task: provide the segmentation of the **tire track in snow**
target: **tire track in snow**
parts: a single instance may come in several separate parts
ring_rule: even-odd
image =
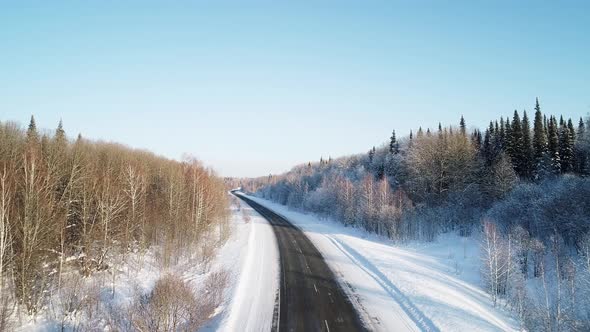
[[[407,315],[422,331],[435,332],[440,332],[440,329],[421,311],[414,305],[410,299],[406,296],[376,267],[354,249],[342,242],[328,235],[323,234],[327,239],[356,265],[364,271],[369,276],[373,279],[397,302]],[[399,317],[410,330],[413,329],[411,325],[407,323],[403,317]]]

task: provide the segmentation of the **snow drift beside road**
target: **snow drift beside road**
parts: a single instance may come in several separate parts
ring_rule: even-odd
[[[232,271],[234,288],[227,293],[225,312],[208,324],[202,331],[271,331],[276,295],[279,285],[279,256],[277,243],[272,228],[268,222],[243,201],[238,200],[239,208],[232,206],[232,223],[235,227],[229,243],[221,250],[218,263],[225,267],[225,269]]]
[[[480,287],[479,272],[479,244],[473,239],[450,234],[444,235],[437,242],[403,247],[393,245],[391,241],[381,238],[358,229],[345,227],[341,224],[291,210],[284,206],[257,197],[247,196],[252,199],[280,214],[302,229],[322,254],[361,314],[373,330],[382,331],[514,331],[519,329],[516,320],[493,306],[488,296]]]

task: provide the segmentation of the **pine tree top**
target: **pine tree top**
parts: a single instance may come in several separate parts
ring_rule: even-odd
[[[36,123],[33,115],[31,115],[30,122],[28,127],[28,131],[31,132],[36,132]]]
[[[393,129],[392,134],[390,141],[390,145],[389,147],[390,153],[397,154],[399,149],[398,146],[396,138],[395,129],[394,131]]]
[[[520,117],[517,110],[515,108],[513,118],[513,124],[516,121],[520,122]]]
[[[396,142],[396,137],[395,130],[392,131],[391,142],[394,143]]]
[[[56,137],[60,139],[65,139],[65,130],[63,128],[63,123],[61,119],[59,120],[58,126],[56,130]]]
[[[27,131],[27,138],[29,141],[36,142],[38,141],[38,134],[36,125],[35,120],[33,115],[31,115],[31,117],[29,125]]]

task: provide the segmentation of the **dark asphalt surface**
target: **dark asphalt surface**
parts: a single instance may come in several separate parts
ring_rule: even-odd
[[[280,293],[275,314],[274,331],[366,331],[354,307],[339,285],[334,275],[317,249],[301,230],[294,226],[286,219],[248,198],[238,195],[255,210],[269,221],[272,226],[278,242],[281,265]]]

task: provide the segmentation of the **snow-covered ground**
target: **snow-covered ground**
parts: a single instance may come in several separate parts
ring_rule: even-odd
[[[104,319],[117,319],[121,315],[126,315],[126,311],[129,305],[137,298],[138,294],[148,294],[154,287],[158,279],[167,274],[172,274],[178,276],[200,293],[206,279],[214,273],[222,271],[226,267],[219,255],[208,267],[195,261],[177,265],[163,269],[153,248],[142,253],[129,253],[125,259],[125,263],[118,266],[116,277],[113,281],[111,271],[98,272],[89,277],[83,278],[76,272],[64,273],[65,281],[61,290],[55,290],[51,296],[49,304],[34,316],[24,316],[17,319],[15,331],[66,331],[105,330],[109,330]],[[68,306],[71,295],[77,293],[76,299],[84,303],[88,301],[96,301],[95,307],[68,313],[62,306]],[[231,246],[230,242],[224,248]],[[89,310],[93,313],[88,315]]]
[[[200,295],[208,277],[221,272],[227,275],[228,281],[224,290],[222,303],[200,331],[270,331],[271,327],[276,295],[279,283],[279,256],[275,236],[269,223],[241,200],[236,199],[231,207],[231,235],[227,240],[216,252],[215,256],[207,265],[194,261],[184,262],[166,269],[158,262],[155,247],[140,254],[128,254],[124,264],[120,265],[114,284],[114,296],[112,292],[113,283],[110,272],[99,272],[88,278],[77,277],[75,285],[68,285],[73,291],[86,297],[94,293],[101,303],[98,310],[117,311],[124,316],[123,308],[131,304],[139,293],[146,294],[153,289],[157,280],[167,273],[176,275],[193,287]],[[68,313],[62,323],[59,312],[60,294],[54,294],[51,301],[52,306],[34,316],[15,318],[16,331],[61,331],[63,327],[66,331],[75,330],[104,330],[104,322],[96,312],[92,313],[96,318],[90,318],[82,311],[74,316]]]
[[[479,280],[479,247],[477,241],[449,234],[443,236],[435,243],[398,246],[387,240],[358,229],[345,227],[337,222],[320,219],[256,197],[250,197],[287,218],[302,229],[321,252],[371,329],[377,331],[511,331],[518,330],[518,322],[501,310],[493,307]],[[207,269],[200,266],[176,268],[172,271],[159,268],[154,255],[149,251],[143,256],[132,255],[117,277],[114,297],[109,301],[118,305],[129,303],[139,291],[147,293],[164,273],[173,272],[198,288],[211,273],[227,271],[229,279],[222,304],[201,331],[270,331],[279,283],[279,256],[275,236],[269,223],[241,200],[232,206],[232,235],[221,248]],[[60,331],[61,325],[58,321],[40,317],[24,323],[17,331]],[[110,296],[111,283],[103,281],[97,285],[102,298]],[[80,287],[95,287],[96,280],[89,278]],[[77,323],[74,316],[65,326],[75,327]]]
[[[518,323],[504,311],[493,307],[488,295],[482,290],[479,275],[479,246],[476,240],[451,234],[443,235],[434,243],[402,245],[394,245],[392,241],[378,237],[358,229],[345,227],[341,224],[330,220],[322,220],[312,215],[290,210],[286,207],[260,198],[248,196],[287,218],[303,230],[320,251],[363,316],[373,330],[382,331],[420,330],[425,331],[518,331]]]
[[[219,263],[232,271],[232,287],[226,294],[226,309],[219,316],[201,330],[206,331],[270,331],[271,329],[276,296],[279,285],[279,256],[277,243],[271,226],[267,221],[241,200],[237,200],[240,208],[232,207],[232,223],[236,226],[229,243],[222,249],[219,258]]]

